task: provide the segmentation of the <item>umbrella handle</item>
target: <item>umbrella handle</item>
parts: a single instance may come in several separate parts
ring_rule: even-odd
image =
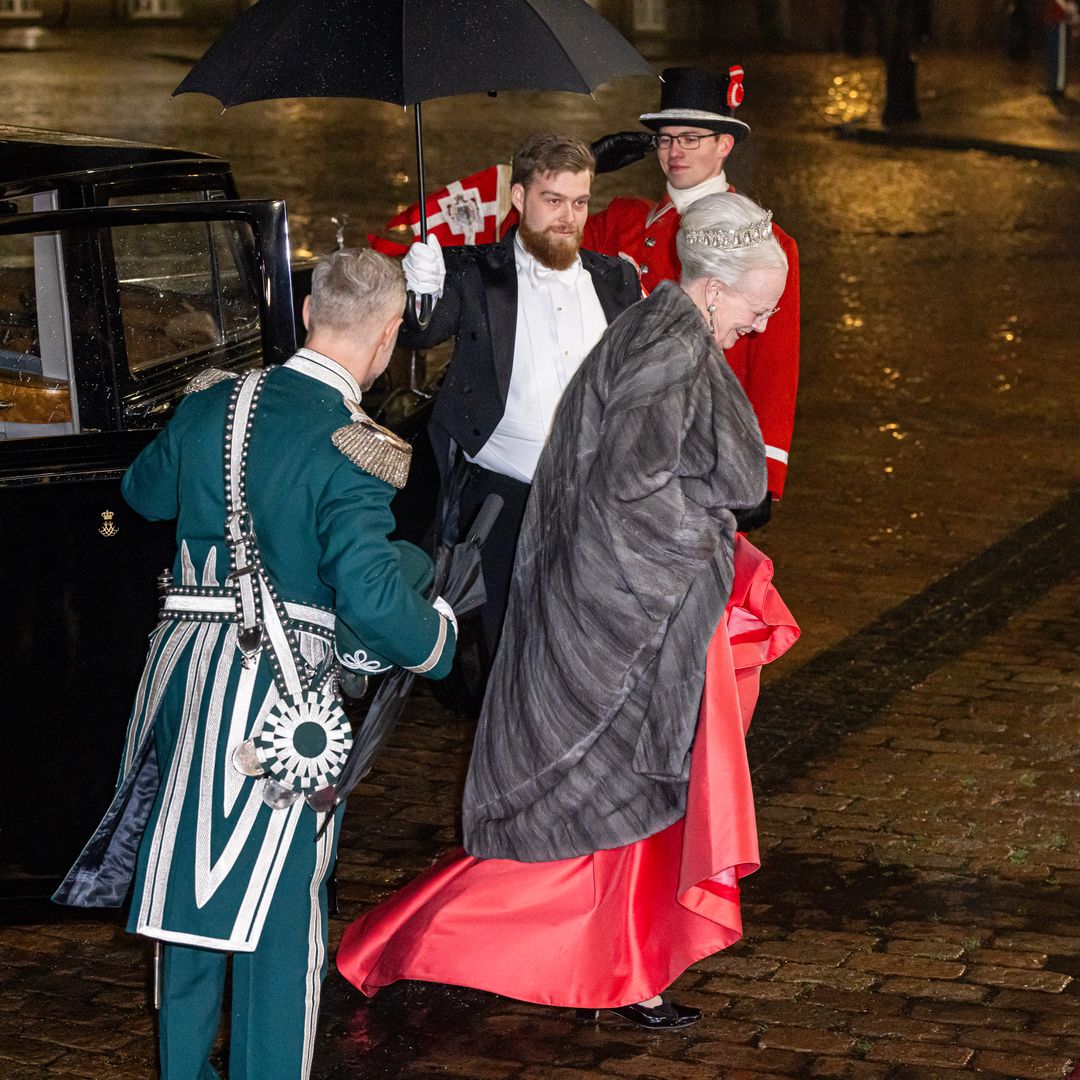
[[[424,294],[419,297],[420,307],[418,313],[416,305],[417,295],[410,289],[407,293],[407,300],[404,312],[404,322],[410,331],[425,330],[431,322],[433,307],[433,298],[431,294]]]
[[[420,230],[419,240],[426,243],[428,234],[426,206],[423,149],[422,116],[421,102],[416,102],[414,106],[419,218]],[[405,324],[410,331],[421,331],[427,329],[432,318],[433,300],[431,295],[425,294],[420,297],[420,310],[416,311],[416,295],[409,290],[404,316]]]
[[[467,542],[478,544],[482,546],[488,535],[492,526],[502,510],[504,503],[503,497],[492,492],[486,498],[475,518],[468,533]]]

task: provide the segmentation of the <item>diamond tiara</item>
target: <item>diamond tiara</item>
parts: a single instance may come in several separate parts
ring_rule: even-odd
[[[683,235],[686,243],[713,247],[726,250],[745,248],[766,242],[772,238],[772,211],[766,211],[764,217],[744,227],[734,230],[689,230]]]

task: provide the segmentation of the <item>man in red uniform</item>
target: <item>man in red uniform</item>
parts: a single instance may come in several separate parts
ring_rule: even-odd
[[[667,178],[667,192],[658,204],[636,197],[616,197],[604,211],[591,215],[585,227],[583,247],[605,254],[629,257],[639,269],[643,290],[647,293],[664,279],[678,280],[681,269],[674,242],[682,214],[691,203],[708,194],[731,190],[723,168],[733,146],[750,132],[749,126],[733,115],[743,96],[741,67],[722,75],[691,68],[671,68],[664,70],[660,112],[641,115],[641,122],[657,134],[630,132],[606,137],[593,145],[600,171],[609,171],[639,159],[650,145],[656,147],[658,160]],[[800,326],[798,256],[795,241],[774,224],[774,232],[789,261],[787,283],[776,312],[769,317],[769,334],[749,333],[724,353],[757,414],[766,446],[769,490],[757,524],[767,521],[771,501],[782,496],[792,433],[798,379]]]

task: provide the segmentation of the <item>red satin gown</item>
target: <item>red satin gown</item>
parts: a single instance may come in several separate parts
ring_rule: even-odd
[[[736,541],[734,585],[726,612],[709,645],[702,705],[692,756],[686,816],[658,833],[624,847],[542,864],[474,858],[458,848],[347,928],[336,957],[343,976],[368,996],[396,980],[420,980],[473,987],[524,1001],[567,1007],[606,1008],[646,1000],[662,991],[693,963],[736,942],[742,934],[738,880],[759,867],[759,854],[752,791],[744,740],[758,696],[760,667],[782,655],[800,635],[797,625],[771,582],[772,563],[741,536]]]

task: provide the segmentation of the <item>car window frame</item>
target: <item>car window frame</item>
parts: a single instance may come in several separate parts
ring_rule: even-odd
[[[152,196],[177,192],[203,192],[205,201],[219,204],[224,201],[250,201],[238,199],[235,184],[230,172],[217,167],[209,168],[193,166],[183,174],[178,173],[175,163],[162,164],[160,176],[154,176],[149,166],[140,167],[139,176],[101,180],[92,184],[91,205],[109,207],[111,198],[124,198],[143,195]],[[167,205],[164,203],[155,203],[150,205]]]
[[[69,310],[84,310],[95,316],[76,327],[69,320],[75,379],[73,399],[79,401],[79,426],[82,431],[125,430],[154,424],[153,415],[180,395],[183,385],[206,365],[198,353],[137,380],[128,369],[123,340],[116,340],[115,313],[109,312],[110,280],[116,282],[106,230],[125,225],[149,225],[222,220],[245,222],[252,230],[256,266],[259,276],[259,309],[263,363],[283,363],[296,349],[286,207],[281,200],[212,200],[208,202],[157,203],[140,206],[113,206],[46,211],[0,218],[0,235],[98,229],[95,239],[83,244],[95,234],[72,232],[62,238],[65,258],[90,261],[90,273],[76,280],[67,275],[65,286]]]
[[[113,231],[101,229],[97,234],[105,302],[102,308],[109,322],[117,373],[125,373],[120,381],[129,387],[123,398],[132,412],[144,414],[155,410],[167,401],[170,388],[177,380],[169,373],[175,369],[199,371],[215,360],[215,366],[230,366],[253,348],[249,342],[227,345],[212,343],[190,351],[185,358],[184,351],[134,365],[128,350],[130,340],[125,330],[120,274],[116,256]],[[213,304],[220,323],[222,312],[221,304],[219,251],[213,226],[229,219],[213,215],[204,221],[195,222],[205,230],[208,260],[205,266],[214,285]],[[257,299],[262,290],[260,281],[251,279],[258,274],[257,240],[252,232],[252,249],[234,247],[231,238],[226,238],[230,252],[236,261],[245,285],[253,286]],[[231,351],[237,354],[225,360],[225,354]]]

